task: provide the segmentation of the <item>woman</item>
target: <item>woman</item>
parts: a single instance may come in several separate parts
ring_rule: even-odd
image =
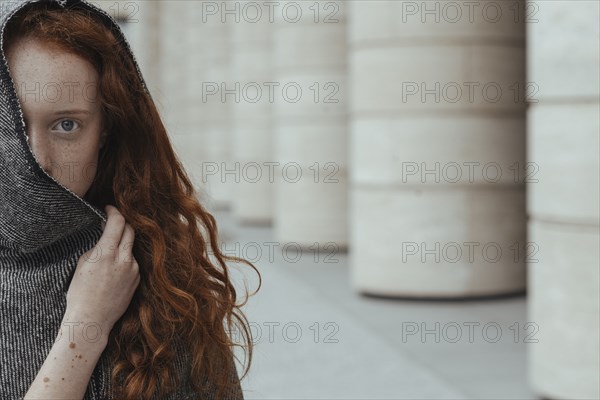
[[[0,105],[0,399],[26,398],[143,399],[244,399],[234,361],[233,346],[240,346],[249,354],[245,377],[253,357],[249,323],[240,309],[248,300],[239,304],[225,261],[242,262],[255,269],[249,261],[221,254],[215,220],[198,201],[196,192],[173,150],[164,127],[129,46],[116,22],[106,13],[83,0],[28,0],[3,4],[1,24]],[[233,343],[227,331],[238,329],[244,343]]]

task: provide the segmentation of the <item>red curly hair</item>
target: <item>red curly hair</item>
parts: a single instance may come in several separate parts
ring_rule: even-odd
[[[190,352],[192,388],[199,391],[216,389],[216,399],[232,389],[233,347],[243,347],[248,363],[242,378],[246,376],[252,360],[252,341],[249,323],[241,309],[248,299],[238,304],[236,291],[231,282],[226,261],[245,263],[257,272],[259,279],[258,291],[261,285],[260,274],[253,264],[241,258],[223,255],[217,243],[218,233],[215,219],[198,201],[198,194],[174,151],[166,130],[151,96],[146,92],[133,61],[119,37],[96,14],[77,8],[67,10],[45,3],[32,3],[16,14],[7,26],[5,39],[7,47],[19,37],[35,38],[89,60],[99,74],[99,87],[105,126],[110,135],[100,153],[96,177],[84,199],[102,210],[106,204],[114,204],[137,233],[133,253],[140,266],[141,281],[129,307],[110,333],[108,348],[114,365],[111,375],[114,397],[125,400],[163,398],[178,386],[179,379],[171,369],[178,349],[177,342]],[[235,329],[243,339],[241,344],[234,342],[227,333]]]

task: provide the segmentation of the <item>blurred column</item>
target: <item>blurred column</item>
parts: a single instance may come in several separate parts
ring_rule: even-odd
[[[137,61],[151,93],[154,96],[157,92],[160,81],[160,33],[158,29],[160,14],[160,2],[156,1],[149,2],[138,1],[134,2],[129,2],[122,6],[121,13],[126,16],[128,29],[124,32],[130,36],[128,37]],[[131,8],[133,4],[135,8]]]
[[[199,2],[179,1],[143,1],[139,2],[126,2],[119,11],[121,15],[129,15],[128,34],[131,38],[132,46],[137,59],[178,156],[182,162],[200,195],[206,197],[205,188],[201,181],[203,151],[202,135],[204,131],[203,122],[201,81],[202,77],[197,73],[200,65],[198,56],[203,50],[199,39],[202,38],[201,9]]]
[[[189,78],[185,63],[179,61],[186,58],[190,48],[182,38],[187,37],[189,33],[188,14],[189,16],[190,3],[183,1],[160,1],[144,3],[143,8],[156,15],[156,17],[145,22],[151,24],[144,32],[152,31],[157,38],[159,47],[159,57],[151,61],[157,62],[151,68],[159,71],[159,80],[156,90],[152,93],[171,141],[178,156],[187,170],[191,169],[190,160],[193,156],[190,149],[188,126],[187,119],[189,115],[187,98],[185,89]]]
[[[271,223],[273,212],[273,183],[269,181],[267,163],[273,160],[273,143],[271,121],[272,104],[269,100],[269,87],[264,84],[271,81],[271,58],[273,30],[273,23],[267,8],[256,2],[238,3],[240,11],[240,20],[232,26],[231,61],[231,81],[239,95],[239,101],[230,102],[232,121],[232,146],[234,162],[239,165],[240,173],[239,183],[235,183],[232,199],[233,215],[239,222],[265,224]]]
[[[189,9],[189,3],[183,0],[176,0],[172,1],[159,1],[157,5],[160,15],[157,28],[159,34],[161,55],[159,59],[160,77],[161,77],[158,98],[162,105],[162,114],[167,130],[177,142],[180,143],[179,138],[173,136],[186,135],[185,117],[187,113],[186,106],[186,98],[183,94],[187,79],[187,72],[184,64],[181,60],[185,59],[189,50],[183,38],[188,35],[188,26],[186,22],[186,16]]]
[[[161,78],[159,90],[153,93],[173,145],[178,155],[203,201],[209,201],[206,186],[202,181],[202,161],[206,156],[204,142],[208,123],[202,109],[202,74],[198,73],[202,65],[197,55],[204,52],[203,43],[198,41],[202,36],[201,12],[200,2],[191,1],[157,1],[145,3],[142,9],[152,9],[158,18],[147,21],[154,24],[147,29],[154,31],[150,37],[158,36],[160,45],[160,54],[154,67],[159,69]]]
[[[187,125],[186,134],[180,136],[180,144],[179,149],[184,158],[188,172],[193,182],[202,203],[208,205],[213,200],[204,173],[205,163],[212,154],[208,146],[208,140],[211,127],[210,110],[204,95],[204,81],[206,73],[208,60],[212,59],[215,51],[211,43],[206,37],[209,32],[207,21],[201,1],[190,1],[186,10],[187,34],[183,37],[179,38],[186,47],[185,61],[179,60],[186,71],[186,81],[181,93],[186,102],[185,108],[187,112],[185,118]]]
[[[528,77],[537,91],[528,109],[528,155],[532,179],[528,181],[528,232],[531,245],[529,261],[529,320],[535,325],[537,342],[529,345],[529,378],[535,392],[546,398],[599,399],[600,395],[599,384],[600,300],[599,167],[600,130],[599,101],[599,57],[600,39],[598,2],[576,1],[549,1],[528,3]]]
[[[458,2],[352,1],[350,8],[351,151],[352,162],[350,199],[351,239],[351,284],[360,292],[392,296],[454,298],[519,293],[525,288],[525,267],[524,254],[526,223],[523,175],[525,170],[524,29],[523,19],[512,8],[519,2]]]
[[[212,208],[217,209],[230,209],[233,188],[236,183],[237,173],[232,159],[231,118],[230,114],[231,104],[235,103],[235,88],[231,81],[230,72],[230,35],[237,18],[239,1],[232,0],[218,2],[206,1],[194,1],[194,7],[200,7],[201,19],[196,22],[202,24],[201,50],[196,52],[196,57],[202,64],[198,72],[202,78],[202,103],[198,105],[197,111],[201,112],[206,123],[202,128],[204,150],[203,169],[203,176]]]
[[[275,162],[280,163],[275,170],[275,211],[274,224],[275,238],[279,241],[309,248],[341,249],[347,245],[347,140],[346,73],[346,20],[344,8],[347,3],[339,1],[317,1],[305,2],[281,1],[275,6],[274,59],[274,105]]]
[[[227,99],[222,97],[223,92],[232,86],[227,82],[229,67],[229,29],[231,25],[225,18],[226,9],[225,2],[181,1],[160,1],[161,10],[159,30],[161,38],[161,68],[164,116],[174,144],[203,202],[212,209],[229,208],[230,190],[236,176],[223,176],[224,171],[231,168],[231,143]]]

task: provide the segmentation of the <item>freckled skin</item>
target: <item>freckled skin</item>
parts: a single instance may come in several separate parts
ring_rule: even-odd
[[[82,198],[89,190],[96,172],[99,152],[106,138],[106,133],[102,128],[102,110],[97,86],[99,77],[93,66],[84,58],[31,38],[21,38],[11,45],[6,52],[9,66],[23,112],[30,144],[36,158],[44,170],[69,189]],[[80,109],[90,111],[89,115],[80,113],[71,115],[56,114],[57,111],[69,110]]]

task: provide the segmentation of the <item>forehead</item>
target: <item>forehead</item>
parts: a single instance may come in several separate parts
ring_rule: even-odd
[[[32,38],[26,38],[17,40],[7,51],[7,57],[10,70],[19,97],[23,103],[38,103],[43,104],[54,103],[58,104],[73,103],[81,104],[98,102],[97,91],[98,74],[92,64],[80,56]]]

